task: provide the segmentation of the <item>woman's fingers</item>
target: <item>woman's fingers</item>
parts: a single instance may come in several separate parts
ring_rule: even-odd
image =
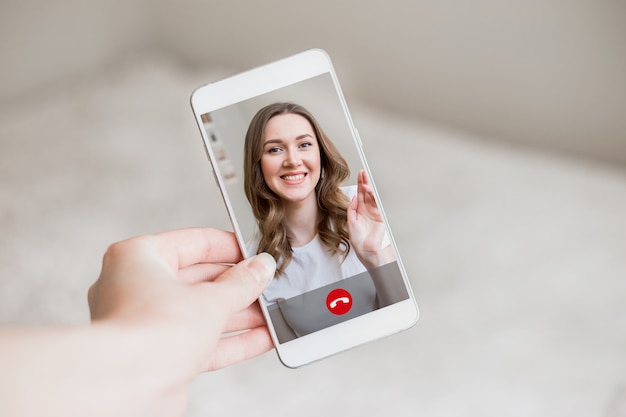
[[[180,281],[187,284],[194,284],[202,282],[209,282],[215,280],[220,275],[233,266],[229,265],[208,263],[202,263],[189,266],[179,270],[177,276]]]
[[[220,339],[206,371],[217,370],[242,361],[252,358],[273,349],[273,344],[267,327],[263,326],[252,329],[248,331]]]
[[[224,333],[238,332],[258,327],[265,326],[266,322],[260,308],[258,302],[255,302],[247,308],[234,314],[229,318],[224,327],[223,332]]]
[[[231,232],[207,228],[190,228],[160,233],[152,237],[157,250],[174,271],[199,263],[212,263],[235,264],[243,259],[235,235]]]
[[[247,259],[227,269],[212,282],[198,288],[204,290],[207,304],[213,309],[218,308],[223,317],[227,318],[245,309],[253,303],[267,286],[273,277],[275,272],[276,264],[273,257],[266,252]]]

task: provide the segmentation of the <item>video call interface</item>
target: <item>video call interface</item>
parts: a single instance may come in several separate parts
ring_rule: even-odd
[[[328,227],[315,230],[315,237],[304,244],[291,247],[291,260],[284,262],[285,257],[279,257],[276,264],[286,264],[283,273],[276,276],[261,298],[268,311],[279,342],[284,343],[372,312],[410,298],[383,218],[380,212],[381,203],[368,190],[370,183],[344,110],[330,74],[325,74],[201,115],[216,175],[220,178],[222,189],[235,231],[242,242],[247,256],[255,255],[261,243],[279,241],[278,247],[292,241],[289,220],[297,217],[301,199],[315,199],[318,213],[311,225],[316,228],[316,220],[323,216]],[[341,250],[332,251],[326,235],[339,240],[339,229],[347,231],[343,235],[348,243],[333,244]],[[370,256],[370,247],[380,248],[380,256]],[[339,176],[337,167],[346,165],[348,172]],[[373,229],[378,232],[368,234],[361,231]],[[328,213],[345,212],[345,217]]]

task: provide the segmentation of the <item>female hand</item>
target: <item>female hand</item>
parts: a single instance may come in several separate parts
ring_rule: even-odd
[[[274,275],[275,263],[271,256],[262,254],[232,266],[227,266],[241,261],[242,257],[234,235],[224,231],[208,229],[186,229],[149,236],[141,236],[111,245],[104,257],[101,275],[89,291],[88,298],[92,320],[131,326],[156,329],[156,337],[162,336],[163,340],[156,347],[162,360],[179,358],[181,369],[187,369],[192,373],[217,369],[255,356],[272,348],[272,343],[256,300]],[[250,330],[227,338],[220,338],[222,333],[243,331]],[[168,343],[171,337],[181,338],[178,343]]]
[[[369,269],[377,267],[387,263],[382,247],[385,230],[382,216],[376,202],[374,194],[364,170],[360,170],[358,174],[357,194],[352,200],[348,208],[348,228],[350,236],[350,242],[362,263]]]
[[[89,291],[88,298],[93,323],[89,325],[7,328],[0,331],[0,415],[41,416],[135,417],[139,416],[162,417],[180,416],[184,413],[189,384],[199,372],[224,367],[270,350],[272,343],[256,300],[274,275],[275,261],[265,253],[243,261],[233,233],[207,229],[188,229],[134,238],[111,245],[104,257],[101,275]],[[226,338],[223,333],[236,332]]]

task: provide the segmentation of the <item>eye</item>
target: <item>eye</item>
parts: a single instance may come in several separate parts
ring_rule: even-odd
[[[266,151],[271,154],[273,153],[277,153],[281,151],[283,149],[280,147],[277,146],[266,149],[268,150]]]
[[[303,142],[300,144],[300,148],[307,148],[312,146],[314,145],[310,142]]]

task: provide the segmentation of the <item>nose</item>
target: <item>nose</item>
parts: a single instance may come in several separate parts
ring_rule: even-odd
[[[283,162],[283,166],[288,167],[293,167],[301,165],[302,162],[299,155],[298,154],[297,150],[290,147],[286,153],[285,158]]]

